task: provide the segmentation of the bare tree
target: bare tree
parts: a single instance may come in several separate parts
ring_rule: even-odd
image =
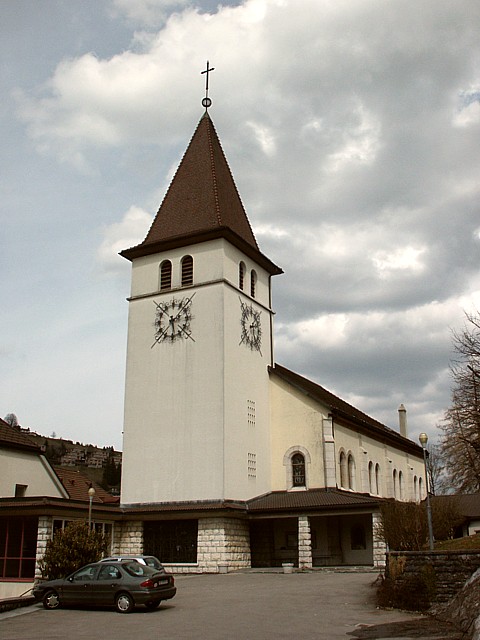
[[[9,413],[5,416],[4,421],[6,422],[11,426],[16,427],[20,426],[19,425],[17,417],[14,413]]]
[[[445,414],[444,421],[440,428],[443,432],[441,447],[447,476],[455,491],[470,493],[480,491],[480,317],[478,312],[465,314],[467,321],[462,331],[453,333],[453,344],[455,358],[451,365],[451,373],[453,381],[451,404]]]
[[[437,444],[433,444],[429,448],[427,460],[427,467],[429,486],[429,490],[432,495],[438,495],[449,492],[450,487],[445,472],[445,463],[441,445]]]

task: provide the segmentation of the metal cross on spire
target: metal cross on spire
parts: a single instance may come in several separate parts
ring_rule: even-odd
[[[209,67],[209,62],[207,59],[207,67],[203,72],[202,70],[201,75],[206,74],[206,78],[205,97],[202,101],[202,105],[204,106],[206,110],[211,106],[212,102],[210,98],[208,97],[209,81],[209,73],[213,71],[214,69],[213,67]]]

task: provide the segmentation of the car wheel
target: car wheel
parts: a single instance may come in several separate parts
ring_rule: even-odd
[[[134,601],[132,597],[127,593],[121,593],[116,597],[115,604],[116,608],[119,613],[130,613],[134,608]]]
[[[161,603],[160,599],[156,601],[154,601],[146,603],[145,605],[148,610],[153,610],[157,608]]]
[[[60,597],[56,591],[51,590],[46,593],[43,598],[43,607],[50,610],[60,608]]]

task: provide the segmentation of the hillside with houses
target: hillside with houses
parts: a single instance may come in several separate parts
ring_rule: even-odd
[[[78,470],[108,491],[115,495],[119,495],[121,474],[122,452],[115,451],[113,447],[101,447],[56,437],[55,435],[45,436],[25,428],[20,427],[21,432],[28,436],[41,450],[52,465]]]

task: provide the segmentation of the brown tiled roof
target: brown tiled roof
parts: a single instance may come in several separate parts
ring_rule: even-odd
[[[0,446],[5,447],[25,450],[29,450],[40,455],[41,451],[34,441],[21,431],[19,427],[12,426],[0,418]]]
[[[154,513],[173,513],[177,514],[182,513],[191,513],[203,511],[223,511],[227,510],[242,511],[246,511],[246,503],[242,501],[216,500],[208,500],[206,501],[192,501],[172,502],[124,505],[122,506],[126,513],[140,513],[145,514]]]
[[[325,406],[334,419],[346,422],[359,428],[364,434],[390,441],[396,446],[418,457],[423,458],[423,451],[420,446],[351,405],[321,386],[278,364],[273,367],[269,367],[269,372],[277,376],[306,395],[311,397]]]
[[[304,491],[277,491],[268,493],[262,496],[251,499],[247,502],[249,512],[262,511],[273,511],[305,509],[326,510],[336,510],[346,508],[351,509],[354,507],[376,507],[382,500],[369,495],[356,493],[334,489],[312,489]]]
[[[10,497],[4,498],[0,498],[0,509],[3,515],[16,515],[20,514],[29,515],[40,515],[45,514],[57,516],[70,517],[68,514],[84,517],[88,514],[88,503],[84,500],[76,500],[68,498],[43,497],[32,497],[16,498]],[[118,520],[122,515],[118,503],[114,504],[93,502],[93,513],[97,514],[99,518],[101,513],[105,517],[114,517]]]
[[[255,259],[271,273],[283,272],[260,252],[213,123],[209,115],[205,112],[199,123],[148,233],[144,241],[135,247],[122,251],[120,255],[130,260],[142,256],[158,252],[173,247],[196,243],[219,237],[225,237]]]
[[[54,469],[56,473],[69,495],[70,499],[75,500],[89,501],[88,489],[92,486],[95,490],[95,494],[93,498],[93,503],[112,503],[119,502],[119,498],[114,497],[97,484],[91,481],[88,477],[77,470],[66,468],[68,467],[55,466]]]
[[[480,518],[480,493],[473,494],[466,494],[452,495],[434,496],[433,501],[442,500],[450,500],[455,504],[461,515],[467,518]]]

